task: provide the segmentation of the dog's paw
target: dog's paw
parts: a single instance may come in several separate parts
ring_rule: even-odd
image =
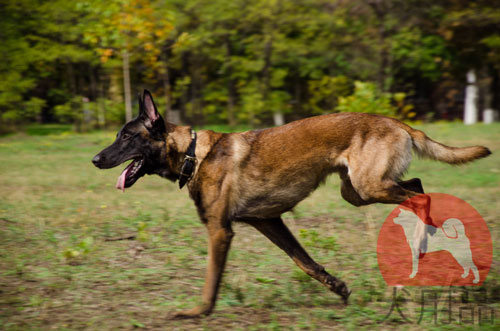
[[[174,312],[169,314],[167,317],[168,320],[175,320],[188,319],[199,318],[200,316],[201,315],[196,315],[188,314],[187,311],[180,311],[178,312]]]
[[[341,296],[344,304],[347,305],[348,303],[349,296],[351,295],[352,291],[352,290],[347,289],[347,286],[346,289],[347,291]]]
[[[416,275],[417,273],[416,272],[412,272],[409,276],[409,278],[413,279]]]
[[[202,316],[199,314],[192,313],[188,310],[184,310],[186,311],[182,311],[174,312],[170,313],[167,318],[170,320],[174,320],[187,319],[198,318]]]
[[[184,319],[197,318],[208,315],[210,314],[211,310],[208,306],[202,306],[204,305],[187,310],[183,310],[178,312],[174,312],[169,314],[168,319],[174,320],[179,319]]]

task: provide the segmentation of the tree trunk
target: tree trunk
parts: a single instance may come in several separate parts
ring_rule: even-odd
[[[293,101],[294,99],[293,108],[294,108],[293,112],[295,115],[298,114],[302,114],[302,90],[301,81],[299,73],[296,72],[294,76],[294,92]],[[299,67],[297,64],[297,68]]]
[[[90,100],[95,101],[97,98],[98,91],[97,84],[96,71],[97,69],[89,64],[87,64],[87,68],[89,76],[90,86],[90,90],[88,96]]]
[[[105,97],[106,93],[105,92],[105,88],[104,79],[102,74],[98,73],[97,80],[97,98],[98,120],[98,124],[99,128],[105,128],[106,126],[106,108],[104,104]]]
[[[190,64],[189,68],[191,80],[191,91],[190,100],[194,123],[197,126],[204,126],[205,120],[203,110],[203,74],[202,70],[203,66],[200,62],[201,58],[196,54],[191,53],[189,58]]]
[[[226,47],[226,63],[227,67],[226,74],[226,79],[228,98],[227,102],[228,114],[228,124],[232,129],[236,124],[235,116],[234,112],[235,104],[235,97],[236,91],[234,81],[232,78],[232,72],[231,55],[232,57],[231,47],[230,43],[229,36],[226,35],[225,41]]]
[[[478,82],[480,100],[481,100],[479,109],[482,110],[487,109],[491,109],[493,105],[493,75],[491,74],[492,70],[486,66],[483,66],[482,70],[480,70]]]
[[[478,89],[476,83],[476,74],[474,69],[470,69],[467,74],[467,84],[465,96],[464,121],[465,125],[473,124],[477,122],[478,113],[477,104],[477,99]]]
[[[71,63],[69,60],[66,64],[67,64],[67,72],[70,89],[72,96],[71,94],[72,97],[76,96],[77,87],[75,75],[75,72],[72,61]]]
[[[380,48],[379,59],[379,66],[377,76],[377,85],[380,91],[387,91],[386,85],[387,75],[386,71],[389,66],[389,54],[386,43],[387,31],[385,24],[386,16],[389,11],[388,5],[382,0],[368,0],[367,2],[372,8],[378,21],[378,43]]]
[[[273,50],[273,39],[271,35],[265,44],[264,49],[264,65],[262,77],[263,81],[263,85],[262,96],[265,107],[269,107],[269,93],[271,89],[270,83],[272,63],[271,59]],[[270,109],[273,114],[273,121],[275,126],[279,126],[284,124],[284,116],[281,109]]]
[[[98,91],[96,73],[96,69],[89,64],[88,63],[88,68],[90,83],[90,90],[89,97],[91,101],[97,102],[98,95]],[[93,126],[98,128],[100,127],[99,122],[99,109],[94,109],[94,111],[91,115],[91,125],[93,121]]]
[[[270,83],[272,63],[271,58],[273,50],[273,40],[271,35],[265,45],[264,50],[264,61],[265,63],[263,71],[263,90],[262,94],[265,107],[269,107],[269,93],[271,89]],[[273,121],[275,126],[279,126],[284,124],[284,116],[281,109],[271,109],[273,116]]]
[[[274,125],[276,126],[280,126],[285,124],[284,116],[282,112],[278,110],[273,113],[273,117]]]
[[[264,48],[264,67],[262,73],[263,87],[262,94],[264,103],[267,103],[268,99],[269,92],[270,86],[270,82],[271,64],[272,66],[271,60],[273,44],[272,36],[270,36],[266,42]]]
[[[161,56],[163,64],[163,69],[164,71],[162,76],[165,98],[165,102],[164,119],[168,121],[172,121],[171,114],[171,103],[172,105],[171,89],[169,73],[169,68],[168,68],[166,51],[164,51]]]
[[[386,86],[387,76],[387,68],[389,68],[389,53],[387,49],[386,42],[386,30],[384,26],[384,22],[382,20],[379,32],[379,43],[381,48],[380,55],[380,60],[378,76],[377,80],[378,82],[378,86],[380,91],[386,91],[390,89]]]
[[[132,118],[132,109],[131,94],[130,75],[130,71],[129,54],[128,50],[124,49],[123,52],[123,76],[124,90],[125,112],[126,118],[126,122],[128,122],[133,119]]]
[[[500,110],[500,92],[499,94],[500,88],[500,69],[496,69],[492,68],[492,92],[493,96],[492,101],[492,108],[498,110],[496,111]]]

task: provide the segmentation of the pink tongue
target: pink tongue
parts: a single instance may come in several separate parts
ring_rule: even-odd
[[[125,189],[125,182],[127,169],[126,168],[118,178],[118,180],[116,186],[117,189],[121,189],[123,193]]]
[[[133,161],[129,164],[130,165],[126,167],[118,178],[116,186],[117,189],[121,189],[123,193],[125,189],[125,182],[127,175],[128,172],[132,167],[134,163],[134,161]]]

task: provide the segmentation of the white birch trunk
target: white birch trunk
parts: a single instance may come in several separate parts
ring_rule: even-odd
[[[284,116],[282,112],[278,111],[278,112],[273,113],[273,117],[274,125],[276,126],[280,126],[285,124]]]
[[[123,52],[123,72],[124,90],[125,112],[126,118],[126,122],[128,122],[133,119],[132,118],[132,109],[131,94],[130,75],[129,52],[125,49]]]
[[[468,125],[477,123],[478,113],[478,108],[477,104],[478,94],[478,88],[476,84],[476,76],[475,71],[472,69],[467,72],[467,85],[465,93],[465,97],[464,120],[464,124]]]

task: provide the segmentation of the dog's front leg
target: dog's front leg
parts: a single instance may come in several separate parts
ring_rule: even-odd
[[[230,226],[230,224],[222,225],[219,219],[207,219],[207,228],[209,236],[208,251],[208,264],[206,272],[206,277],[202,297],[202,304],[192,309],[178,312],[173,314],[172,318],[188,318],[197,317],[203,315],[209,315],[212,311],[215,305],[216,299],[225,264],[231,241],[234,234]]]
[[[291,257],[294,262],[307,274],[320,282],[330,290],[342,297],[345,304],[346,304],[351,292],[343,281],[331,275],[320,265],[314,261],[296,239],[280,218],[275,219],[263,220],[245,220],[245,222],[253,226]]]

